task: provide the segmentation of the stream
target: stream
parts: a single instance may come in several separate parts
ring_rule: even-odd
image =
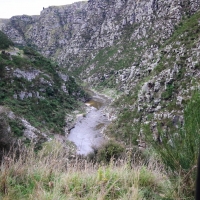
[[[103,111],[106,105],[108,105],[110,101],[109,99],[101,95],[99,95],[90,91],[88,92],[92,93],[92,99],[84,104],[87,106],[86,110],[87,114],[84,116],[79,116],[76,123],[74,127],[70,132],[68,136],[68,140],[74,142],[77,147],[77,154],[84,155],[86,155],[92,152],[94,152],[94,148],[99,148],[106,140],[104,137],[102,132],[105,127],[109,124],[109,121],[106,115]]]

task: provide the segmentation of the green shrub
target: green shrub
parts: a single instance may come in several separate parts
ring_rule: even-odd
[[[13,63],[18,66],[20,65],[21,66],[29,64],[30,66],[30,60],[23,58],[19,56],[12,56]]]
[[[195,65],[195,69],[199,69],[200,67],[200,63],[196,63]]]
[[[0,32],[0,49],[6,49],[10,46],[13,46],[14,45],[12,41],[9,39],[8,38],[1,30]]]
[[[168,85],[166,89],[161,95],[162,99],[167,100],[171,98],[173,93],[174,87],[171,83],[170,85]]]
[[[104,145],[99,149],[98,150],[97,157],[97,161],[99,162],[103,162],[108,163],[112,158],[115,159],[119,158],[121,156],[124,151],[124,146],[123,148],[120,144],[113,141],[110,141]]]
[[[27,47],[27,46],[23,48],[24,53],[25,55],[34,56],[39,56],[39,53],[38,53],[33,49],[31,47]]]
[[[14,134],[14,135],[18,137],[23,136],[24,126],[18,121],[10,120],[9,124],[11,128],[11,130]]]

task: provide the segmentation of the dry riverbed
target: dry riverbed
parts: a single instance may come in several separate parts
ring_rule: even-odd
[[[103,131],[104,129],[109,123],[108,115],[106,115],[105,110],[106,106],[108,106],[110,102],[110,99],[102,95],[97,94],[91,91],[88,91],[91,93],[92,99],[85,103],[87,107],[86,109],[87,113],[85,115],[79,116],[75,125],[70,131],[69,135],[68,136],[68,140],[72,142],[76,145],[77,149],[77,154],[86,155],[89,153],[93,152],[93,149],[96,148],[100,147],[102,144],[106,142],[106,138],[103,135]]]

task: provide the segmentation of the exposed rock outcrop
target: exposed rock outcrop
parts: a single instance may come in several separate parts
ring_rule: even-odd
[[[59,63],[73,70],[73,68],[81,66],[88,56],[94,55],[100,49],[112,46],[117,43],[123,43],[124,37],[128,37],[128,40],[137,42],[137,47],[145,48],[147,44],[141,40],[150,39],[155,41],[152,47],[145,50],[144,56],[152,59],[158,48],[156,44],[163,41],[171,36],[174,30],[174,26],[179,23],[183,16],[187,14],[192,14],[199,9],[199,0],[192,1],[194,0],[159,1],[155,0],[144,1],[120,0],[92,0],[87,2],[78,2],[71,5],[61,6],[53,6],[42,10],[40,16],[15,16],[10,19],[9,22],[2,26],[2,30],[17,44],[30,44],[35,46],[46,56],[55,58]],[[120,55],[119,51],[116,56]]]

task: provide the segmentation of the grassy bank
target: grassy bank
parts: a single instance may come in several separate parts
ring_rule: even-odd
[[[46,145],[41,151],[36,154],[32,148],[26,149],[21,149],[21,153],[18,159],[16,159],[16,153],[5,156],[1,165],[0,176],[0,199],[5,200],[13,200],[32,199],[36,200],[63,199],[87,199],[96,200],[126,199],[130,199],[134,200],[139,199],[174,199],[173,197],[174,193],[169,180],[162,170],[162,166],[157,162],[151,160],[147,166],[143,164],[130,166],[130,163],[125,158],[117,161],[111,161],[109,165],[106,165],[89,162],[84,159],[75,158],[70,160],[66,157],[66,152],[63,150],[62,145],[54,141],[54,145],[51,143]]]

